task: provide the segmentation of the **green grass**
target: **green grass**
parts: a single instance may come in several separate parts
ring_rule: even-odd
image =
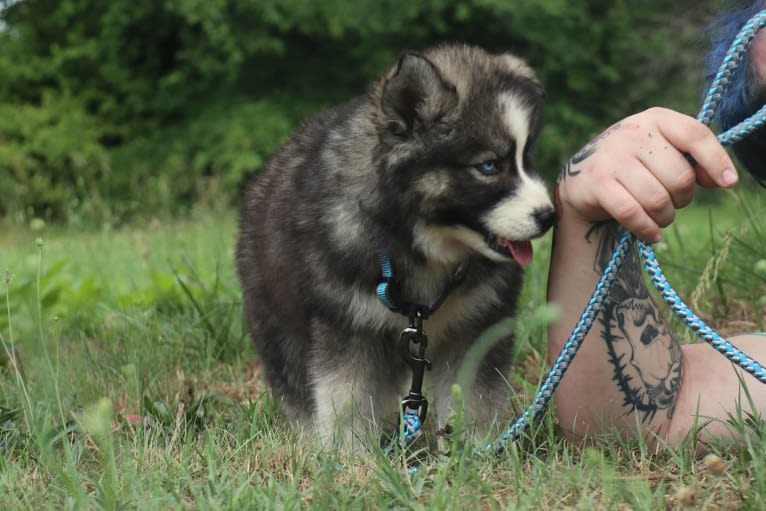
[[[148,221],[140,225],[85,233],[58,227],[4,225],[0,231],[0,433],[0,509],[668,509],[690,505],[701,509],[766,508],[766,461],[763,456],[766,430],[761,421],[742,412],[730,420],[745,436],[740,445],[713,445],[722,462],[695,459],[686,448],[654,454],[638,441],[628,442],[607,436],[585,450],[565,443],[549,413],[524,441],[500,458],[475,458],[471,445],[481,441],[457,433],[421,457],[420,469],[410,476],[404,468],[411,460],[384,456],[379,449],[351,457],[328,450],[285,429],[242,327],[239,293],[233,267],[234,214],[199,212],[182,221]],[[713,322],[726,327],[735,309],[739,317],[762,317],[760,298],[765,286],[740,268],[753,268],[758,254],[748,256],[744,247],[760,245],[759,221],[753,222],[732,195],[711,208],[697,206],[681,213],[677,228],[669,230],[659,252],[669,278],[684,294],[693,292],[707,263],[727,230],[737,231],[731,265],[728,260],[699,299]],[[509,382],[520,394],[515,401],[518,411],[529,400],[544,370],[545,336],[542,322],[534,319],[544,301],[549,240],[536,243],[536,255],[521,302],[515,370]]]

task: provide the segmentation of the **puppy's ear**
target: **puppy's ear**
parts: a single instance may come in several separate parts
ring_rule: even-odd
[[[504,53],[499,56],[507,71],[514,75],[523,79],[530,85],[530,91],[541,99],[545,97],[545,92],[541,83],[534,71],[525,60],[511,53]]]
[[[437,119],[457,104],[457,92],[454,86],[443,79],[437,68],[425,57],[416,53],[405,53],[400,58],[393,75],[384,83],[382,97],[382,109],[388,119],[388,128],[394,135],[405,136],[410,133],[417,121],[426,123]]]

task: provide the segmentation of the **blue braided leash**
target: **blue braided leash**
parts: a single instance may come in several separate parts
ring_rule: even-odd
[[[766,368],[724,339],[707,325],[686,305],[672,288],[662,272],[651,247],[631,233],[624,233],[610,261],[597,285],[589,302],[532,403],[513,425],[493,444],[487,445],[480,453],[492,450],[502,452],[509,441],[516,441],[532,422],[541,416],[595,321],[622,265],[633,245],[637,245],[646,270],[653,284],[675,315],[704,340],[729,359],[762,383],[766,383]],[[697,119],[706,126],[711,123],[721,100],[740,61],[747,52],[755,36],[766,24],[766,10],[759,12],[746,23],[734,39],[722,62],[709,90]],[[766,104],[750,117],[717,136],[721,145],[729,145],[739,141],[766,124]]]

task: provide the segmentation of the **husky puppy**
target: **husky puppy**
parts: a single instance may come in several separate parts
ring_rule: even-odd
[[[246,191],[241,217],[237,254],[247,325],[261,356],[272,390],[292,423],[328,438],[341,430],[346,441],[360,428],[347,426],[354,415],[375,421],[397,419],[401,400],[409,388],[412,373],[402,359],[397,344],[408,318],[385,307],[375,294],[381,275],[380,253],[384,249],[389,255],[399,296],[411,303],[430,304],[450,285],[457,266],[471,263],[463,280],[424,324],[428,339],[427,357],[432,361],[432,370],[426,373],[426,391],[438,420],[447,420],[452,386],[464,355],[484,329],[515,311],[524,267],[533,258],[530,240],[547,232],[556,217],[544,184],[532,171],[532,146],[541,124],[543,91],[531,68],[512,54],[492,55],[476,47],[446,44],[420,53],[407,53],[363,96],[324,111],[306,123],[288,141]],[[480,426],[487,426],[505,409],[512,338],[497,343],[484,359],[470,389],[464,389],[467,414]]]

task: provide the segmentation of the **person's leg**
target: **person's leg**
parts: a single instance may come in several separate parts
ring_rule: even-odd
[[[751,413],[761,416],[766,412],[766,386],[736,366],[710,346],[704,343],[683,346],[684,370],[684,384],[678,397],[675,416],[668,431],[668,439],[671,444],[678,444],[696,425],[704,427],[698,436],[703,442],[708,441],[713,437],[724,438],[733,438],[737,433],[726,421],[731,417],[736,418],[739,410],[744,418]],[[766,336],[761,333],[732,337],[731,342],[745,353],[761,363],[766,363]]]

